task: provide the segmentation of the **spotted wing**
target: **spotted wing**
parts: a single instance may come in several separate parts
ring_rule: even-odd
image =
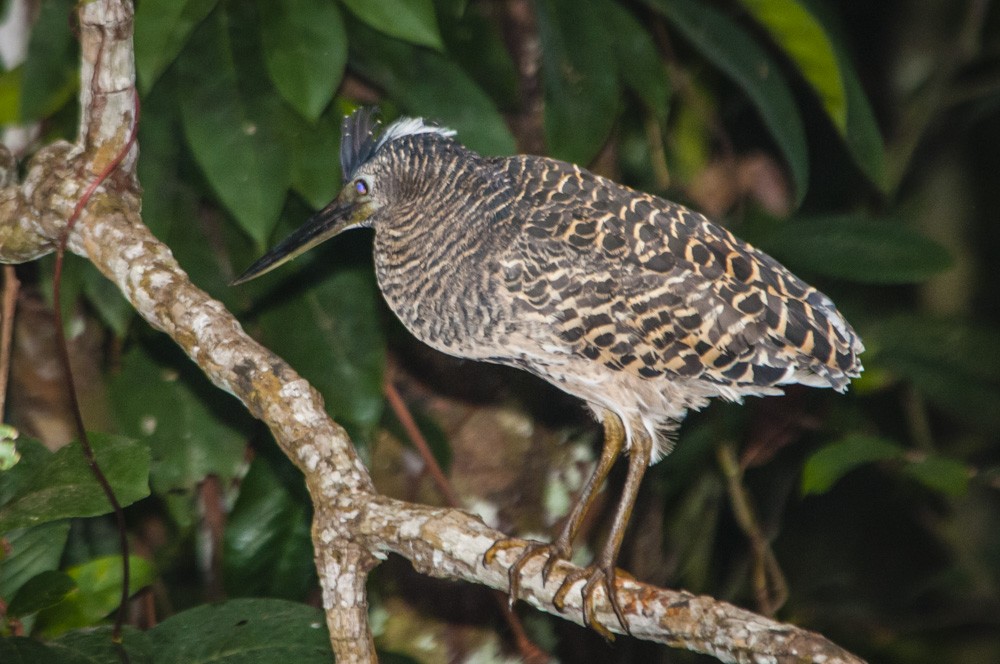
[[[517,157],[507,164],[511,180],[520,184],[523,226],[505,262],[505,283],[520,308],[551,322],[559,338],[576,353],[614,369],[654,378],[658,376],[696,378],[734,389],[732,394],[765,393],[774,385],[799,382],[842,389],[861,369],[857,356],[863,349],[859,339],[826,296],[800,280],[772,258],[741,241],[700,214],[666,200],[631,190],[570,164],[537,157]]]

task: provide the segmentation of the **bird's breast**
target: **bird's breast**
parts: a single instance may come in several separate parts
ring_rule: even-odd
[[[375,253],[375,270],[380,289],[389,306],[408,330],[419,340],[445,353],[471,359],[485,359],[494,354],[504,332],[505,322],[509,317],[509,308],[498,288],[499,281],[488,257],[480,256],[474,261],[468,249],[442,238],[402,241],[397,243],[376,238]]]

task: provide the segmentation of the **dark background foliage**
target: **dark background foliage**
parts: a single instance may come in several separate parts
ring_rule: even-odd
[[[273,275],[234,290],[227,281],[339,190],[339,119],[359,104],[378,103],[385,119],[418,114],[454,128],[464,144],[489,155],[539,150],[705,211],[827,292],[864,337],[866,371],[846,396],[805,389],[739,406],[716,404],[684,423],[675,453],[648,473],[621,563],[640,579],[721,597],[815,630],[875,662],[1000,662],[1000,293],[993,267],[1000,262],[1000,10],[988,0],[857,2],[825,0],[534,0],[139,0],[135,14],[136,62],[143,109],[139,139],[144,221],[170,246],[195,282],[240,315],[249,330],[322,390],[330,413],[350,430],[383,491],[408,499],[441,502],[383,396],[383,380],[397,383],[462,499],[509,532],[544,532],[558,519],[595,449],[597,433],[578,403],[517,372],[456,362],[419,346],[387,312],[373,279],[366,233],[339,238]],[[90,429],[127,512],[134,553],[134,623],[150,630],[126,634],[134,659],[209,660],[223,650],[233,615],[253,615],[252,637],[234,637],[243,649],[299,662],[329,658],[321,623],[309,535],[310,507],[299,476],[237,402],[212,387],[164,336],[148,328],[92,266],[70,259],[63,290]],[[0,639],[0,660],[38,661],[95,652],[107,642],[79,629],[107,622],[120,580],[111,520],[73,445],[52,451],[73,437],[55,364],[47,296],[53,265],[47,260],[17,268],[25,286],[19,306],[10,402],[3,419],[19,428],[21,463],[0,474],[2,631],[41,639]],[[517,653],[487,591],[420,578],[401,560],[389,560],[371,579],[373,623],[386,661],[491,661]],[[40,123],[39,143],[75,136],[78,54],[72,28],[73,0],[40,2],[26,62],[0,75],[0,125]],[[702,661],[697,657],[621,638],[613,647],[578,627],[519,608],[531,638],[565,661]],[[523,52],[538,40],[538,77],[524,76]],[[606,514],[588,527],[591,544],[601,536]]]

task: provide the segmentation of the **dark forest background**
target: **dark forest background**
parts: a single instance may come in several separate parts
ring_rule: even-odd
[[[527,375],[439,356],[412,339],[386,309],[375,284],[366,232],[339,237],[280,271],[238,289],[226,286],[245,266],[338,193],[339,120],[360,104],[378,104],[384,120],[415,114],[454,128],[464,144],[485,154],[542,153],[578,163],[623,183],[691,205],[771,254],[832,297],[866,342],[865,372],[846,395],[794,387],[784,397],[714,405],[684,422],[675,453],[649,470],[620,564],[641,580],[719,597],[816,631],[875,663],[1000,662],[1000,112],[1000,7],[988,1],[691,0],[138,0],[136,10],[136,62],[143,109],[139,137],[144,222],[169,245],[194,282],[237,313],[249,330],[322,390],[330,413],[349,429],[383,492],[410,500],[443,503],[383,391],[385,380],[397,387],[463,502],[511,534],[546,533],[557,522],[597,453],[599,432],[578,403]],[[167,337],[149,328],[90,264],[69,258],[62,295],[89,428],[125,502],[134,555],[132,615],[134,644],[182,638],[210,649],[201,607],[223,599],[260,598],[260,610],[321,622],[309,531],[310,506],[299,475],[236,400],[213,388]],[[86,651],[86,627],[104,623],[115,608],[118,567],[113,520],[97,507],[52,499],[87,479],[78,458],[56,358],[51,310],[52,259],[22,266],[6,422],[18,430],[20,463],[0,473],[0,632],[30,634],[65,653]],[[392,558],[373,574],[370,592],[378,645],[387,662],[502,661],[519,653],[489,591],[422,577]],[[70,0],[40,1],[26,62],[0,74],[0,125],[37,125],[35,146],[76,135],[79,58]],[[606,645],[596,634],[518,605],[527,633],[541,647],[566,662],[693,662],[707,659],[625,638]],[[289,629],[257,636],[275,649],[308,637]],[[608,509],[586,527],[593,552],[610,519]],[[625,473],[616,472],[603,501],[612,506]]]

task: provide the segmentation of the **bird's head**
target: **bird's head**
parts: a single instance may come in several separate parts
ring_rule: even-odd
[[[260,276],[291,260],[320,243],[350,229],[375,225],[382,211],[388,210],[394,205],[412,197],[417,175],[398,150],[386,149],[392,142],[410,136],[425,135],[451,137],[454,131],[426,123],[421,118],[403,118],[392,123],[380,134],[376,134],[375,108],[361,108],[345,118],[342,123],[340,157],[344,183],[341,191],[335,199],[253,264],[231,284],[236,285]]]

